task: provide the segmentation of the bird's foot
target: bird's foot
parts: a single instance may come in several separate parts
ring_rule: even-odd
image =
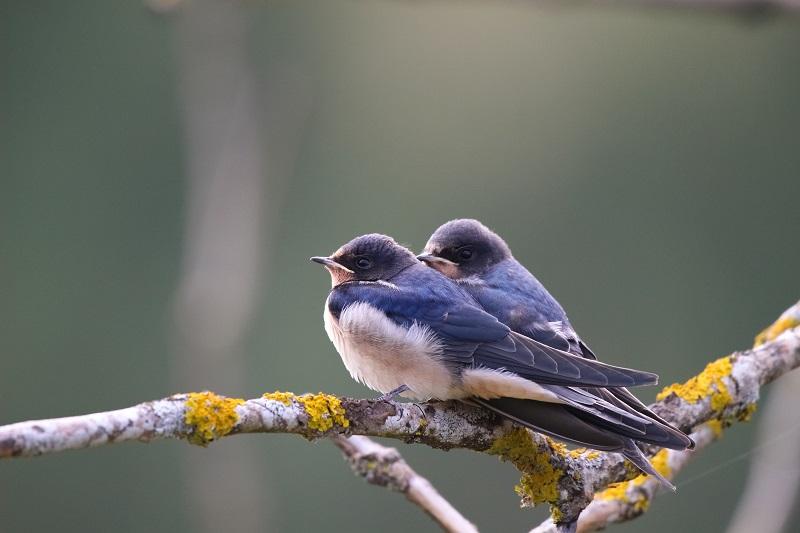
[[[409,387],[405,385],[402,385],[382,395],[375,399],[375,401],[390,401],[394,400],[396,396],[404,392],[409,390]]]

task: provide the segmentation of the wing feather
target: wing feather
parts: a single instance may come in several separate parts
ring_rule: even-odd
[[[441,347],[444,362],[456,365],[508,370],[535,382],[569,386],[620,387],[653,384],[657,382],[657,376],[652,373],[617,367],[571,354],[512,331],[493,316],[486,312],[465,293],[446,294],[416,286],[412,287],[399,286],[398,290],[388,291],[378,284],[354,283],[336,287],[329,298],[329,307],[335,316],[346,306],[361,300],[381,310],[396,323],[409,327],[415,323],[428,327],[436,336]]]
[[[477,347],[474,356],[474,366],[496,369],[505,369],[538,383],[545,383],[572,386],[622,387],[655,384],[659,377],[652,373],[619,367],[584,358],[559,350],[515,332],[511,332],[509,337],[513,343],[513,348],[506,346],[499,346],[495,343],[484,343]]]

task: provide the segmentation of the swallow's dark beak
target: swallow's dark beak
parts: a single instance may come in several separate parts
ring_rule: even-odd
[[[310,258],[311,261],[321,264],[327,268],[332,268],[339,269],[352,274],[353,271],[337,262],[333,259],[329,257],[315,256]]]
[[[430,265],[437,263],[442,265],[453,266],[457,266],[459,264],[439,256],[429,253],[422,253],[416,256],[417,259]]]

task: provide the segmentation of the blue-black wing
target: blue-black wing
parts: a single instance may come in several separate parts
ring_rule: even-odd
[[[501,343],[487,343],[479,345],[474,353],[474,365],[487,368],[508,370],[538,383],[561,385],[611,387],[622,387],[657,384],[658,376],[653,373],[608,365],[597,361],[583,358],[551,347],[545,344],[515,332],[510,332],[509,336]]]
[[[553,347],[559,348],[586,359],[597,360],[596,356],[586,343],[580,339],[570,324],[564,320],[554,322],[539,322],[530,324],[522,331],[532,338]],[[589,392],[607,402],[630,412],[634,412],[654,420],[669,428],[672,438],[683,441],[684,447],[693,448],[695,444],[677,428],[656,414],[630,392],[622,387],[607,390],[590,388]]]
[[[570,354],[514,332],[478,306],[471,297],[452,284],[428,280],[409,280],[411,287],[400,285],[393,289],[377,283],[350,283],[336,287],[329,296],[328,305],[335,317],[350,303],[365,302],[380,310],[397,323],[408,327],[414,323],[426,326],[435,334],[443,349],[442,357],[447,363],[476,367],[507,370],[538,383],[571,386],[623,387],[657,383],[657,376],[652,373],[616,367]]]

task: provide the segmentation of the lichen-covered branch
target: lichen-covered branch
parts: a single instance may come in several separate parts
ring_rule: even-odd
[[[660,482],[651,476],[641,475],[629,481],[617,483],[605,490],[596,494],[592,502],[583,510],[578,519],[576,533],[586,533],[603,529],[614,523],[630,520],[637,517],[646,511],[657,492],[662,488]],[[671,479],[688,463],[695,453],[721,436],[722,430],[722,422],[714,420],[699,426],[691,435],[696,444],[695,451],[679,451],[662,449],[653,458],[653,463],[662,474]],[[551,517],[529,533],[558,533],[557,527]]]
[[[225,436],[242,433],[294,433],[310,439],[340,435],[358,435],[388,437],[444,449],[463,448],[493,454],[513,463],[523,474],[517,489],[525,505],[548,503],[557,523],[572,523],[592,501],[595,493],[614,483],[635,479],[637,472],[618,454],[576,450],[502,420],[485,410],[454,402],[406,403],[339,398],[324,394],[271,393],[252,400],[226,398],[207,391],[174,396],[115,411],[66,418],[25,422],[0,427],[0,458],[30,456],[133,440],[145,442],[162,438],[180,438],[201,446]],[[764,343],[710,363],[703,372],[683,384],[670,385],[658,396],[659,400],[653,407],[661,416],[688,431],[711,420],[711,429],[751,415],[761,386],[800,365],[800,303],[790,309],[758,338]],[[669,476],[679,455],[664,450],[655,456],[654,464]],[[642,489],[643,502],[649,502],[653,495]],[[650,486],[642,478],[633,487]]]
[[[354,436],[348,437],[336,436],[332,439],[348,460],[354,472],[363,477],[370,483],[401,492],[411,501],[428,513],[445,531],[453,533],[477,533],[475,526],[461,515],[451,504],[440,495],[427,479],[421,476],[408,465],[394,448],[385,447],[363,436]]]
[[[691,435],[696,444],[695,451],[659,450],[653,458],[653,463],[664,476],[671,480],[687,464],[694,454],[721,437],[723,430],[735,421],[748,419],[754,410],[758,387],[798,366],[798,338],[800,334],[800,301],[782,314],[777,321],[756,336],[754,350],[718,360],[708,365],[704,372],[681,385],[675,384],[664,389],[658,397],[663,403],[656,404],[670,420],[678,421],[685,418],[683,428],[689,427],[692,415],[698,420],[707,417],[710,408],[714,415],[708,422],[695,427]],[[659,482],[648,476],[639,476],[632,480],[614,484],[596,495],[591,503],[580,515],[577,525],[577,533],[585,533],[600,530],[614,523],[633,519],[645,512],[659,489]],[[556,533],[556,527],[552,519],[548,519],[530,533]],[[781,337],[788,342],[772,345],[765,345]],[[753,375],[742,377],[752,366],[756,369]],[[735,403],[744,407],[734,410],[730,409]],[[691,416],[682,416],[687,410]]]

